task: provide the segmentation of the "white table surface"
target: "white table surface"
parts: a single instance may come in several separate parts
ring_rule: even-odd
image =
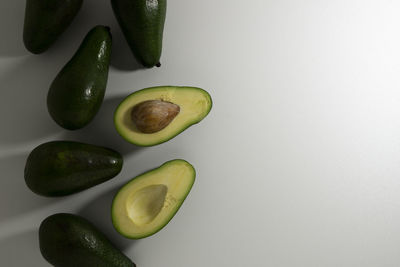
[[[0,122],[0,266],[49,266],[39,253],[37,232],[40,222],[47,216],[61,211],[80,214],[93,222],[140,267],[269,267],[316,266],[377,267],[400,266],[400,2],[393,0],[252,0],[246,1],[228,0],[169,0],[161,68],[147,70],[139,69],[125,43],[111,10],[109,0],[86,0],[78,16],[67,31],[49,51],[39,56],[30,55],[22,45],[22,29],[25,1],[0,1]],[[57,73],[74,52],[85,34],[95,24],[110,25],[114,36],[114,51],[106,98],[98,115],[88,128],[74,132],[63,130],[50,119],[45,104],[48,87]],[[117,235],[110,222],[110,202],[117,188],[133,177],[174,158],[183,158],[192,163],[197,171],[197,178],[191,193],[178,213],[164,229],[154,236],[134,242]],[[208,117],[167,143],[149,148],[137,148],[123,141],[115,131],[112,122],[113,111],[121,99],[135,90],[155,85],[190,85],[207,89],[213,97],[214,105]],[[62,139],[88,142],[117,149],[124,155],[125,163],[122,173],[113,180],[81,193],[64,198],[50,199],[34,195],[24,184],[23,173],[26,158],[31,149],[45,141]]]

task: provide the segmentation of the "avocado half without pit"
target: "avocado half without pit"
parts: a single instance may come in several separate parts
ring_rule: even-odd
[[[198,123],[210,112],[212,105],[212,100],[210,95],[205,90],[194,87],[185,87],[161,86],[143,89],[133,93],[124,99],[117,108],[114,115],[114,120],[115,126],[120,135],[129,142],[139,146],[153,146],[168,141],[192,125]]]
[[[172,218],[176,213],[188,195],[195,181],[195,170],[191,164],[181,159],[177,159],[165,163],[158,168],[154,169],[136,177],[121,188],[114,198],[112,206],[112,221],[114,226],[119,233],[128,238],[135,239],[143,238],[154,234],[163,228]]]

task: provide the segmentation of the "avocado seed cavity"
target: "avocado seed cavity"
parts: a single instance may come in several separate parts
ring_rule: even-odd
[[[127,213],[129,218],[137,225],[143,225],[152,222],[155,218],[160,212],[164,205],[167,195],[168,190],[167,186],[159,184],[160,185],[152,185],[145,187],[141,189],[131,196],[127,202]]]

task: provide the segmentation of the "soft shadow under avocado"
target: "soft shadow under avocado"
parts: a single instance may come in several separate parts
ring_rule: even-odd
[[[111,206],[113,199],[115,195],[123,184],[120,185],[107,190],[93,199],[79,210],[78,214],[87,219],[91,221],[99,230],[103,232],[116,247],[122,251],[126,250],[134,245],[136,241],[130,240],[120,235],[114,228],[112,224],[111,217]]]
[[[15,154],[13,155],[0,157],[0,168],[2,171],[2,179],[0,179],[0,194],[2,197],[0,204],[1,213],[0,214],[0,222],[5,221],[18,216],[41,208],[56,203],[63,198],[51,199],[42,197],[35,194],[29,190],[24,181],[24,169],[28,153],[25,154]]]
[[[109,98],[105,99],[98,113],[94,119],[89,125],[82,129],[77,131],[66,131],[64,135],[63,134],[63,139],[68,140],[72,140],[76,141],[85,142],[92,144],[103,146],[114,149],[123,155],[129,155],[138,152],[144,148],[133,145],[125,141],[117,132],[114,125],[114,112],[116,108],[119,104],[126,96],[116,96]]]

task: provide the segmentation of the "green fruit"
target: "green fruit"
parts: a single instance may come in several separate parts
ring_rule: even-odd
[[[135,267],[136,265],[110,242],[105,235],[98,230],[94,225],[82,217],[76,215],[64,213],[59,213],[47,217],[41,224],[39,230],[39,240],[40,250],[44,258],[51,264],[56,267]]]
[[[75,16],[76,16],[82,5],[83,0],[27,0],[26,3],[24,29],[23,36],[24,44],[29,51],[35,54],[39,54],[47,50],[52,45],[71,23]]]
[[[114,177],[121,171],[123,163],[122,156],[116,151],[106,148],[82,143],[67,141],[53,141],[38,146],[30,153],[27,159],[24,173],[26,185],[34,192],[40,195],[52,197],[69,195],[89,188],[104,182]]]
[[[126,237],[133,239],[143,238],[151,235],[162,229],[174,216],[186,198],[190,191],[195,180],[195,169],[186,161],[177,159],[167,162],[158,168],[145,173],[134,178],[119,190],[113,201],[112,208],[112,221],[114,226],[118,232]]]
[[[116,17],[121,27],[127,41],[133,53],[139,62],[143,64],[146,67],[160,66],[160,60],[162,49],[163,32],[166,14],[166,0],[111,0],[112,6]]]
[[[79,129],[87,125],[96,115],[102,103],[105,93],[108,77],[109,65],[111,52],[112,40],[109,28],[104,26],[96,26],[88,33],[77,51],[70,61],[66,64],[56,77],[52,83],[48,93],[47,100],[48,110],[51,116],[57,124],[66,129],[72,130]]]
[[[179,134],[190,126],[199,122],[208,114],[212,106],[212,100],[209,94],[205,90],[194,87],[184,87],[162,86],[143,89],[133,93],[123,100],[117,108],[114,115],[114,121],[116,129],[123,138],[132,143],[141,146],[150,146],[159,144],[167,141]]]

